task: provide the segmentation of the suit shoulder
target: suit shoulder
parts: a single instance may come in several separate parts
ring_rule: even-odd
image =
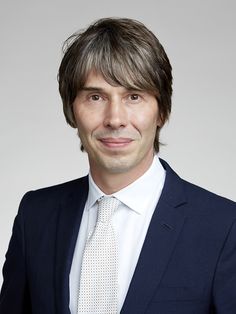
[[[45,209],[49,208],[53,208],[57,204],[61,202],[72,194],[76,194],[83,190],[87,190],[88,183],[87,176],[76,179],[55,185],[34,190],[27,192],[23,197],[20,204],[20,211],[23,207],[26,212],[28,207],[29,209],[41,207],[42,211],[44,207]]]
[[[87,184],[87,176],[85,176],[80,178],[65,182],[50,186],[41,188],[27,192],[26,195],[29,193],[32,194],[32,193],[37,197],[55,194],[61,194],[68,193],[74,190],[82,187]]]
[[[210,211],[214,210],[214,213],[222,213],[225,215],[234,216],[236,220],[236,204],[234,201],[224,197],[216,194],[201,187],[187,181],[183,180],[184,188],[188,201],[193,205],[196,205],[199,209],[199,211],[204,211],[208,210]]]

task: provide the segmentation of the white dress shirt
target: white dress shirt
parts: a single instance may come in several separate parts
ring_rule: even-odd
[[[143,244],[151,219],[163,187],[165,179],[165,171],[156,155],[154,157],[152,164],[148,170],[139,178],[128,186],[113,194],[121,203],[117,211],[113,214],[112,223],[116,234],[118,247],[118,308],[120,312],[126,296]],[[70,308],[71,314],[77,314],[77,310],[79,290],[80,274],[83,252],[88,235],[93,231],[96,223],[97,215],[97,200],[105,194],[98,188],[89,173],[89,191],[87,201],[84,210],[76,244],[71,267],[69,289],[70,287]]]

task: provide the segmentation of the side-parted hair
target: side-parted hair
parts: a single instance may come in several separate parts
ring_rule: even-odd
[[[73,128],[77,128],[73,111],[73,103],[79,90],[83,88],[89,73],[95,71],[102,75],[108,83],[115,86],[119,85],[129,89],[138,89],[147,91],[153,94],[157,100],[161,121],[163,126],[170,114],[171,110],[172,81],[171,66],[168,58],[162,46],[156,36],[140,22],[132,19],[124,18],[102,18],[93,23],[86,29],[72,35],[65,42],[63,47],[64,55],[60,66],[58,75],[59,89],[63,104],[63,108],[66,120]],[[154,148],[157,153],[159,150],[159,137],[160,127],[157,127]]]

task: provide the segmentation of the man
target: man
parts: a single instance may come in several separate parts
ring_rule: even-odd
[[[0,314],[98,313],[213,314],[236,314],[236,207],[234,202],[220,197],[182,180],[165,161],[158,159],[160,130],[168,118],[171,110],[172,79],[171,66],[163,48],[155,36],[142,23],[129,19],[100,19],[84,31],[71,37],[67,42],[66,51],[59,70],[59,88],[63,103],[66,120],[72,127],[77,128],[83,149],[88,153],[90,171],[88,176],[73,181],[27,193],[22,200],[15,222],[3,272],[4,278],[0,301]]]

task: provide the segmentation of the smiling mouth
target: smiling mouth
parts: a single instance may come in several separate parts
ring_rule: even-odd
[[[128,146],[129,144],[133,142],[133,139],[127,138],[102,138],[98,140],[106,147],[109,148],[120,148]]]

